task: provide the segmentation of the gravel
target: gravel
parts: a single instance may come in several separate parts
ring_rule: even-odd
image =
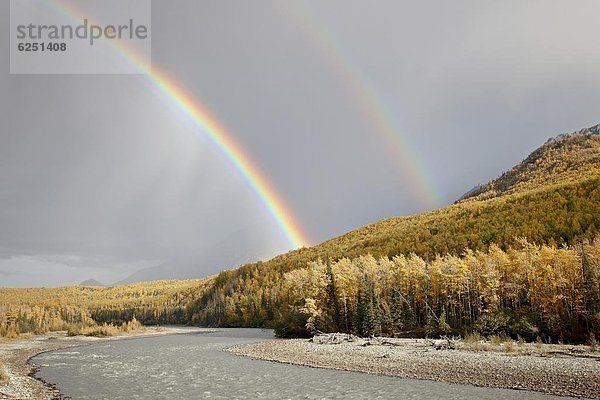
[[[304,339],[281,339],[271,341],[234,347],[227,350],[234,353],[258,359],[323,368],[328,368],[407,378],[430,380],[487,387],[528,390],[556,395],[592,398],[600,399],[600,357],[570,352],[568,346],[564,346],[560,351],[556,351],[557,346],[548,347],[549,352],[543,350],[526,354],[519,352],[504,353],[497,351],[472,351],[467,349],[443,350],[435,350],[435,343],[417,339],[395,339],[393,343],[378,344],[371,341],[361,340],[332,344],[317,344]]]

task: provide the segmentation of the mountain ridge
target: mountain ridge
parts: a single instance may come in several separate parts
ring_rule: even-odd
[[[539,176],[540,168],[545,173],[544,177],[556,182],[560,181],[564,182],[567,177],[580,172],[583,167],[590,167],[596,169],[600,169],[600,124],[569,133],[564,133],[551,138],[532,152],[518,164],[495,179],[485,184],[478,185],[463,195],[457,202],[473,200],[483,200],[499,196],[527,188],[531,189],[548,182],[539,182]]]
[[[231,268],[260,260],[267,254],[273,254],[269,247],[269,243],[263,239],[268,233],[265,225],[252,225],[247,227],[240,229],[202,251],[196,250],[196,253],[177,256],[166,260],[158,265],[145,268],[138,270],[117,282],[113,285],[125,285],[138,282],[144,282],[160,280],[178,280],[202,278],[206,274],[215,273],[225,268]],[[198,265],[204,265],[204,268],[198,268]],[[244,242],[244,247],[238,244]]]

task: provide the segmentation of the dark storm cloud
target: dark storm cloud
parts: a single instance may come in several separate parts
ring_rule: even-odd
[[[245,147],[281,193],[315,242],[384,217],[420,212],[425,207],[393,159],[347,78],[347,68],[375,93],[405,137],[406,143],[432,180],[444,203],[451,202],[477,183],[487,181],[513,165],[551,136],[598,123],[597,105],[600,100],[600,42],[596,31],[599,2],[581,0],[575,8],[570,1],[402,1],[256,2],[153,1],[153,61],[204,102]],[[106,282],[115,281],[140,268],[184,255],[197,256],[199,276],[226,266],[201,261],[214,247],[240,250],[237,257],[263,257],[288,249],[281,233],[248,186],[182,112],[142,78],[131,76],[17,76],[8,74],[8,37],[1,35],[0,50],[4,55],[0,76],[0,286],[73,283],[92,277]],[[8,0],[0,2],[0,29],[8,29]],[[20,271],[38,271],[37,277],[16,275]],[[335,45],[336,56],[327,43]]]

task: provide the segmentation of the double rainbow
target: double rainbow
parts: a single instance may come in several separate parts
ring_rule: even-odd
[[[277,191],[247,153],[234,139],[200,101],[187,92],[167,73],[149,65],[133,51],[115,43],[115,48],[170,100],[180,108],[207,136],[221,153],[227,158],[255,193],[280,229],[292,248],[307,246],[311,242],[303,231],[300,225]],[[400,170],[408,181],[408,186],[415,197],[429,209],[441,205],[441,199],[427,171],[411,150],[405,132],[399,128],[375,89],[369,81],[342,51],[342,47],[335,43],[333,35],[319,23],[316,15],[306,6],[294,7],[288,3],[294,13],[320,44],[344,80],[367,117],[382,139],[388,143],[387,148],[392,150],[392,158],[399,164]],[[77,11],[71,0],[67,6],[66,1],[56,0],[54,4],[58,9],[78,21],[82,13]]]

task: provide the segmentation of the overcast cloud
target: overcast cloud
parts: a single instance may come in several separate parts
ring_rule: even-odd
[[[440,197],[439,206],[450,203],[478,183],[490,180],[522,159],[549,137],[600,123],[600,36],[597,31],[598,1],[357,1],[339,0],[302,2],[153,0],[153,64],[165,70],[213,111],[268,176],[315,243],[382,218],[419,212],[427,209],[364,108],[355,88],[365,85],[379,98]],[[113,283],[137,270],[183,256],[197,258],[198,277],[223,269],[230,260],[265,258],[289,249],[284,237],[245,182],[198,129],[142,76],[38,76],[9,74],[8,35],[0,37],[0,287],[72,284],[90,278]],[[0,29],[8,33],[9,0],[0,1]],[[238,255],[215,260],[213,249],[239,249]]]

